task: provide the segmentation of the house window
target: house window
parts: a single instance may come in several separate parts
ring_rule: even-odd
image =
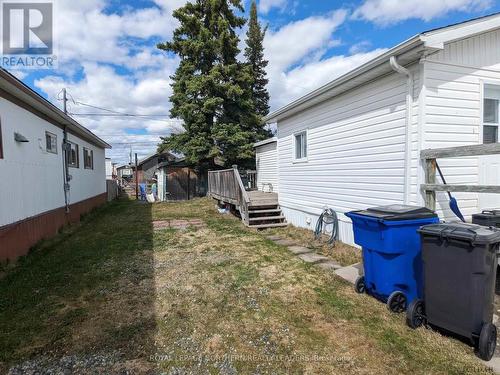
[[[48,132],[46,132],[46,150],[47,152],[57,154],[57,137],[55,134]]]
[[[497,143],[500,123],[500,86],[487,84],[484,87],[483,114],[483,144]]]
[[[307,158],[307,133],[308,132],[305,131],[295,134],[294,139],[295,137],[295,160],[306,160]]]
[[[79,147],[77,144],[70,142],[67,143],[70,145],[67,155],[67,159],[68,165],[70,167],[76,168],[79,168]]]
[[[93,150],[90,150],[86,148],[83,148],[84,166],[85,169],[93,169]]]

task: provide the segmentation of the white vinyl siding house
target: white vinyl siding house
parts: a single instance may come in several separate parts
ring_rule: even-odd
[[[365,65],[271,114],[265,119],[270,123],[277,123],[277,151],[279,202],[288,222],[298,226],[312,229],[319,215],[326,207],[334,209],[339,215],[341,241],[353,243],[351,221],[342,214],[348,211],[383,205],[396,204],[424,205],[424,196],[419,188],[424,181],[424,168],[419,156],[421,150],[475,144],[495,140],[494,130],[483,125],[495,127],[496,89],[500,87],[500,15],[489,17],[421,34],[399,45]],[[438,160],[449,184],[500,184],[499,155],[490,157],[449,159]],[[473,193],[456,193],[462,212],[468,217],[484,208],[500,207],[500,197]],[[455,219],[448,207],[447,193],[437,193],[437,211],[443,219]],[[298,159],[297,134],[306,134],[306,157]],[[487,106],[486,125],[483,118],[483,105]]]
[[[256,151],[257,182],[257,190],[278,193],[279,189],[278,184],[278,166],[277,162],[278,160],[277,139],[273,138],[263,142],[256,143],[254,146]]]
[[[4,70],[0,68],[0,117],[1,125],[0,134],[2,147],[0,161],[0,245],[0,260],[13,259],[24,254],[38,241],[56,234],[58,229],[65,224],[79,220],[80,215],[106,201],[105,158],[105,149],[110,146],[52,105]],[[93,169],[86,169],[79,161],[84,159],[83,149],[92,155]],[[71,146],[71,150],[67,155],[63,148],[65,137]],[[65,193],[65,163],[68,167],[67,195]],[[20,142],[15,133],[23,137],[24,141]]]

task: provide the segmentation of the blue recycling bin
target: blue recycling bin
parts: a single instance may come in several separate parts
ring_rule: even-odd
[[[386,302],[389,309],[394,312],[403,312],[414,299],[423,297],[423,284],[420,236],[417,231],[421,226],[440,222],[438,216],[432,211],[424,207],[419,207],[403,205],[392,205],[345,213],[353,222],[354,239],[355,243],[362,247],[364,275],[358,278],[355,285],[356,291],[360,293],[365,292],[382,301]]]

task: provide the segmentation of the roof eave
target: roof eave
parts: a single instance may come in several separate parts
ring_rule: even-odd
[[[5,69],[1,68],[0,71],[0,77],[4,79],[9,84],[13,86],[24,94],[28,96],[40,105],[45,109],[44,115],[46,115],[61,126],[68,126],[74,130],[78,135],[96,145],[103,148],[113,148],[109,144],[81,125],[75,120],[58,108],[52,103],[41,96],[28,86],[18,79]],[[28,106],[30,104],[18,96],[19,100],[24,101]],[[9,94],[16,96],[14,91]]]
[[[272,137],[262,141],[254,143],[253,147],[255,148],[258,147],[268,144],[277,142],[277,138],[276,137]]]

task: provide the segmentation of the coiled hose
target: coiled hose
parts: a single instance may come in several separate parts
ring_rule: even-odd
[[[339,230],[338,217],[335,211],[331,209],[327,208],[322,213],[317,221],[314,233],[316,240],[321,240],[322,235],[324,230],[328,225],[332,225],[332,229],[330,237],[326,244],[334,246],[336,241],[338,238]]]

